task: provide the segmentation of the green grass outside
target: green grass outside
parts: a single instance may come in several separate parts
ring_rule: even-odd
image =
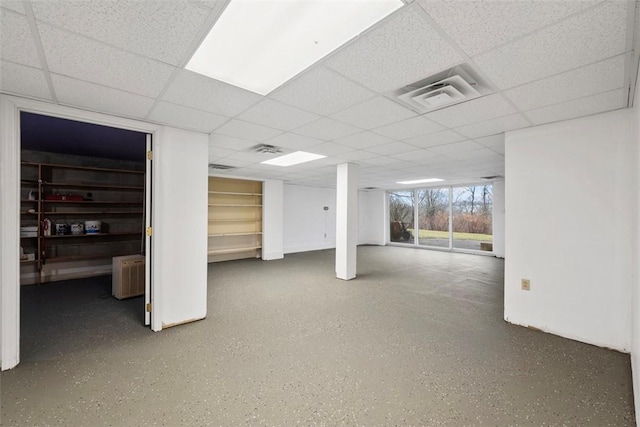
[[[454,232],[453,235],[454,240],[467,240],[487,242],[492,242],[492,235],[482,234],[468,233]],[[446,231],[442,231],[422,230],[422,228],[419,232],[419,239],[448,239],[450,234]],[[408,229],[412,233],[413,235],[413,229]]]

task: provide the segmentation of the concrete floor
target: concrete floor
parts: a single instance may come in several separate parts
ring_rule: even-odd
[[[346,282],[334,279],[334,251],[286,255],[285,260],[266,262],[248,260],[209,265],[208,319],[153,334],[142,326],[142,298],[120,302],[110,297],[109,278],[23,288],[22,362],[16,369],[1,373],[2,426],[97,426],[310,425],[577,425],[581,426],[634,425],[629,356],[505,323],[503,319],[503,261],[490,257],[394,247],[360,247],[357,280]]]

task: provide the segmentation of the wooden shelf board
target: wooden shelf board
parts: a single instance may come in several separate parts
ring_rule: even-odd
[[[38,201],[38,200],[22,199],[21,198],[21,202],[28,203],[37,203]]]
[[[21,162],[21,165],[28,166],[42,166],[51,168],[66,169],[80,170],[93,171],[106,172],[121,173],[142,174],[146,173],[144,171],[140,171],[123,169],[117,169],[96,167],[84,166],[65,165],[57,164],[42,163],[30,162]]]
[[[257,235],[261,235],[264,233],[260,231],[261,232],[247,232],[227,233],[219,233],[209,234],[208,237],[217,237],[236,236]]]
[[[220,207],[262,207],[262,205],[260,204],[210,204],[207,206],[211,207],[215,207],[213,206]]]
[[[38,236],[21,236],[20,239],[29,239],[38,238]]]
[[[144,186],[133,186],[111,185],[105,185],[93,183],[68,183],[46,182],[42,182],[43,186],[62,188],[69,188],[92,189],[119,190],[142,191],[144,190]]]
[[[211,222],[261,222],[261,219],[236,219],[238,218],[230,219],[215,219],[209,218],[208,221]]]
[[[112,258],[118,256],[136,255],[140,252],[130,252],[128,253],[120,253],[104,255],[89,255],[67,256],[63,256],[48,258],[46,258],[46,262],[60,262],[77,261],[97,259],[108,258]]]
[[[231,195],[248,196],[262,196],[262,193],[253,193],[235,192],[215,191],[209,191],[209,194]]]
[[[42,213],[45,215],[71,215],[73,216],[84,215],[141,215],[145,212],[141,211],[77,211],[59,212],[47,211]]]
[[[143,202],[116,201],[80,201],[58,200],[43,200],[44,203],[59,204],[87,204],[92,205],[90,204],[97,205],[138,205],[142,206]]]
[[[131,232],[109,233],[94,233],[74,235],[73,234],[45,236],[44,235],[45,239],[56,238],[80,238],[95,237],[118,236],[134,235],[138,235],[142,236],[143,232],[139,231],[140,232]]]
[[[37,262],[37,260],[21,260],[20,263],[22,265],[36,264]]]
[[[255,251],[253,250],[261,249],[261,246],[253,246],[251,247],[233,248],[209,250],[208,255],[228,254],[235,253],[246,252]]]

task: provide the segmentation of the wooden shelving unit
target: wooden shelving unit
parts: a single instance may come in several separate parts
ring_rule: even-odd
[[[262,246],[262,182],[256,181],[213,177],[209,177],[208,207],[209,213],[208,238],[208,262],[214,262],[248,258],[260,258]]]
[[[110,264],[112,257],[140,253],[143,236],[144,216],[143,208],[145,175],[144,171],[115,168],[93,167],[51,163],[21,162],[21,226],[36,227],[36,236],[21,237],[21,246],[26,254],[35,254],[35,261],[20,261],[21,271],[26,283],[40,283],[59,279],[59,272],[65,269],[65,263],[74,270],[82,270],[85,266],[89,276],[96,265]],[[84,224],[85,220],[101,220],[103,232],[94,234],[55,234],[55,224]],[[43,228],[45,219],[51,220],[51,235],[45,235]],[[66,197],[71,199],[56,199]]]

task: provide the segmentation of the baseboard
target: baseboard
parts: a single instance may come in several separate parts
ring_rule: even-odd
[[[335,249],[335,244],[314,244],[312,245],[293,246],[291,247],[285,248],[284,253],[286,254],[304,252],[322,250],[331,249]]]
[[[269,253],[263,253],[262,255],[262,259],[266,261],[271,260],[283,259],[284,257],[284,253],[282,252],[273,252]]]

